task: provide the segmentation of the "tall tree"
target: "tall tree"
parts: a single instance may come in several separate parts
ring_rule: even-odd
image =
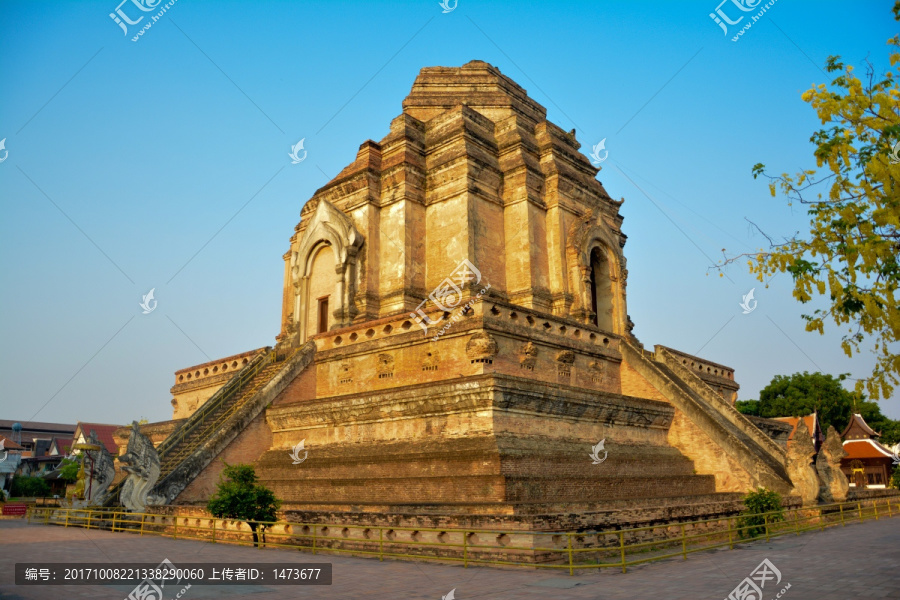
[[[804,315],[807,331],[823,332],[827,321],[846,331],[840,346],[849,357],[860,352],[863,343],[873,343],[876,362],[870,375],[857,383],[857,390],[873,398],[889,397],[900,380],[900,356],[890,348],[900,340],[900,300],[897,295],[900,278],[900,94],[898,84],[900,35],[888,40],[890,68],[881,76],[869,62],[862,80],[837,56],[828,57],[826,70],[837,75],[830,85],[819,84],[802,93],[802,99],[815,110],[823,126],[811,136],[817,169],[804,169],[795,174],[771,175],[763,164],[753,166],[753,177],[768,177],[770,193],[775,196],[779,188],[791,204],[798,203],[809,206],[810,231],[777,242],[767,235],[770,248],[727,258],[718,267],[746,258],[750,269],[762,282],[777,273],[790,273],[794,284],[793,296],[802,303],[809,303],[815,295],[824,297],[826,307]],[[895,18],[900,19],[900,1],[894,7]]]
[[[840,385],[844,376],[836,377],[819,373],[802,372],[786,376],[776,375],[766,387],[760,391],[759,417],[805,416],[816,410],[821,427],[825,430],[832,424],[839,432],[846,427],[853,411],[854,395]]]
[[[882,414],[879,404],[865,399],[843,388],[841,382],[847,377],[804,372],[787,376],[777,375],[760,393],[760,400],[737,401],[735,406],[741,413],[769,418],[789,416],[804,416],[816,411],[823,431],[831,424],[840,432],[848,425],[851,414],[858,412],[875,431],[881,433],[880,442],[889,446],[900,441],[900,421],[893,420]]]

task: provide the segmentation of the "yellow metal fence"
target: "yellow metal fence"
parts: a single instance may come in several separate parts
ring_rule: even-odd
[[[894,517],[900,508],[900,497],[881,498],[761,514],[757,524],[744,523],[740,515],[704,520],[604,531],[542,531],[471,529],[445,529],[279,521],[250,523],[186,514],[167,515],[129,512],[112,509],[66,509],[33,506],[28,509],[28,522],[205,541],[325,553],[347,554],[373,557],[458,562],[464,565],[509,566],[567,570],[571,576],[579,569],[621,568],[624,574],[629,566],[678,557],[685,559],[691,553],[725,547],[733,549],[735,544],[817,530],[859,522]],[[254,540],[254,527],[258,534],[258,544]]]

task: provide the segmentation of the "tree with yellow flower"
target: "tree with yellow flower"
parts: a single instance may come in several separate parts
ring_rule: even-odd
[[[751,272],[761,281],[777,273],[789,273],[794,280],[793,296],[802,303],[810,302],[814,296],[826,297],[828,307],[803,315],[807,330],[823,334],[826,321],[848,329],[840,344],[848,357],[860,352],[862,343],[874,343],[875,365],[871,374],[857,383],[857,391],[876,399],[890,396],[900,377],[900,303],[897,298],[900,281],[900,103],[898,84],[900,56],[900,35],[889,40],[891,68],[879,77],[870,63],[862,80],[836,56],[828,57],[826,71],[839,74],[830,85],[820,84],[803,93],[802,97],[816,112],[823,126],[810,137],[815,146],[816,169],[803,170],[795,174],[771,175],[761,163],[752,168],[753,177],[768,177],[770,193],[775,196],[779,190],[790,202],[809,206],[810,230],[807,235],[796,235],[779,243],[769,238],[769,249],[727,258],[718,267],[746,258]],[[894,17],[900,21],[900,1],[894,7]]]

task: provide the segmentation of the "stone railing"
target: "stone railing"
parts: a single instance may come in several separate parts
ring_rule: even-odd
[[[209,384],[226,379],[244,367],[260,352],[265,348],[260,348],[253,350],[193,366],[181,369],[175,372],[175,385],[173,392],[190,388],[181,386],[210,379]],[[202,384],[195,387],[204,387]]]
[[[786,458],[786,449],[780,445],[754,425],[747,417],[735,409],[729,401],[724,399],[704,382],[698,375],[681,363],[679,359],[667,349],[663,347],[657,347],[656,354],[657,360],[664,364],[689,385],[691,389],[714,407],[718,408],[719,412],[734,425],[768,451],[778,461],[784,466]]]
[[[559,342],[561,338],[594,346],[599,350],[617,353],[621,338],[615,334],[601,331],[595,327],[564,318],[550,316],[513,305],[492,300],[480,300],[464,313],[465,318],[479,317],[529,328],[538,336],[549,336]],[[369,341],[413,332],[430,338],[443,328],[448,320],[455,317],[462,308],[444,313],[437,311],[428,316],[432,321],[426,332],[409,314],[381,319],[321,334],[314,337],[320,351],[342,348]]]

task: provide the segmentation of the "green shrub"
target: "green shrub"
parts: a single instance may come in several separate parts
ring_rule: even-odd
[[[738,520],[739,534],[741,538],[754,538],[765,534],[766,523],[770,524],[780,521],[784,521],[784,517],[781,502],[781,496],[776,492],[760,487],[755,491],[749,492],[744,499],[745,508]]]
[[[900,464],[894,467],[890,483],[890,487],[897,489],[900,489]]]
[[[12,478],[10,493],[10,497],[45,497],[50,495],[50,486],[42,477],[30,477],[17,475]]]
[[[257,482],[257,478],[253,466],[244,464],[229,465],[226,463],[221,476],[216,494],[208,500],[207,509],[214,517],[240,520],[246,522],[251,529],[255,546],[258,546],[257,529],[265,530],[266,525],[260,525],[259,521],[276,521],[276,511],[281,504],[272,491]]]

